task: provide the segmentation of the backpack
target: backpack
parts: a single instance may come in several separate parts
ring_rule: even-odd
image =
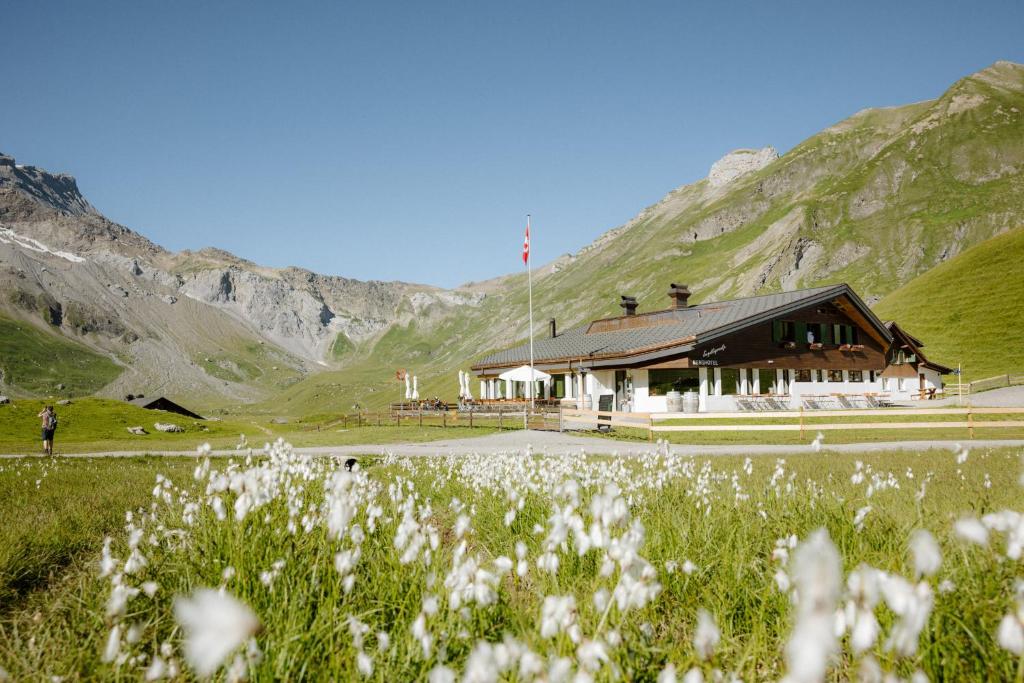
[[[55,430],[57,426],[57,418],[55,413],[50,413],[46,419],[46,430]]]

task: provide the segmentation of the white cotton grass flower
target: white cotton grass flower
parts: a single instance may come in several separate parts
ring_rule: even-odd
[[[682,683],[704,683],[705,679],[702,671],[698,667],[693,667],[685,674],[682,680]]]
[[[1024,610],[1017,610],[1017,614],[1012,612],[1004,616],[999,625],[997,633],[997,639],[1001,648],[1019,657],[1024,655],[1024,621],[1020,612]]]
[[[700,660],[705,661],[709,660],[713,655],[715,649],[719,643],[721,638],[721,633],[713,616],[705,608],[699,608],[697,615],[697,625],[693,641],[694,647]]]
[[[167,676],[168,668],[166,663],[163,658],[158,655],[154,655],[144,674],[144,680],[149,682],[161,680]]]
[[[607,650],[603,642],[596,640],[585,640],[577,649],[577,657],[582,667],[589,671],[594,672],[598,671],[603,665],[609,661]]]
[[[930,584],[925,581],[920,582],[915,586],[900,576],[888,575],[881,582],[881,592],[889,608],[898,618],[892,627],[886,645],[886,649],[894,651],[901,656],[908,657],[914,656],[917,652],[921,632],[926,625],[934,603],[934,595]]]
[[[446,666],[440,664],[431,669],[428,675],[428,683],[455,683],[456,679],[456,672]]]
[[[791,577],[796,586],[797,604],[796,623],[786,647],[787,674],[784,680],[790,683],[816,683],[824,679],[831,658],[838,648],[833,629],[836,604],[839,595],[841,576],[841,563],[839,554],[825,529],[818,529],[806,541],[798,545],[793,555]]]
[[[850,573],[847,578],[847,585],[849,600],[846,605],[844,617],[850,632],[850,641],[853,651],[859,654],[874,646],[880,632],[880,626],[874,611],[880,597],[880,582],[884,576],[883,573],[867,565],[862,565]]]
[[[115,625],[110,632],[101,658],[104,663],[111,663],[119,656],[121,645],[121,625]]]
[[[917,529],[911,536],[909,544],[914,564],[916,577],[927,576],[933,576],[941,566],[942,558],[941,552],[937,542],[931,533],[923,529]]]
[[[372,676],[374,668],[372,659],[363,651],[358,651],[356,659],[357,669],[362,676],[367,677]]]
[[[961,539],[968,542],[983,546],[987,545],[989,541],[989,533],[987,528],[978,519],[971,517],[964,517],[957,521],[954,526],[954,533]]]
[[[211,589],[198,589],[189,598],[177,597],[174,601],[174,611],[176,620],[183,630],[185,635],[184,648],[185,658],[191,668],[201,677],[209,676],[219,668],[230,653],[234,651],[259,630],[260,622],[249,608],[230,595]]]
[[[863,530],[865,520],[867,516],[872,510],[872,506],[868,505],[858,509],[855,514],[854,521],[854,526],[857,531]]]
[[[1014,609],[1004,616],[999,625],[997,632],[997,641],[1002,648],[1020,657],[1024,655],[1024,579],[1019,579],[1016,583],[1016,604]]]
[[[823,433],[819,431],[811,443],[811,447],[814,452],[820,452],[824,441],[825,437]]]
[[[569,631],[576,621],[576,603],[573,595],[567,596],[546,596],[542,605],[540,635],[544,638],[553,638],[561,633]]]
[[[657,683],[677,683],[677,676],[675,664],[668,663],[659,674],[657,678]]]

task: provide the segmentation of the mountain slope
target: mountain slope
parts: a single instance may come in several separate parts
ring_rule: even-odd
[[[400,397],[402,388],[392,381],[395,368],[408,368],[421,378],[421,395],[455,396],[457,369],[490,351],[527,337],[526,278],[521,273],[449,290],[405,283],[363,282],[301,270],[265,268],[215,249],[173,254],[101,216],[79,193],[71,177],[19,166],[0,155],[0,284],[7,295],[0,303],[0,313],[17,320],[45,321],[47,331],[106,355],[125,370],[101,391],[105,396],[138,391],[186,394],[205,406],[257,402],[253,409],[297,414],[380,405]],[[624,225],[606,232],[591,244],[534,272],[536,333],[544,333],[547,318],[556,317],[561,330],[597,316],[617,313],[618,294],[636,295],[642,308],[662,308],[669,282],[689,283],[696,302],[846,280],[872,303],[974,245],[1024,223],[1024,66],[1002,62],[957,82],[937,99],[898,107],[864,110],[812,137],[780,157],[770,149],[736,151],[716,163],[706,179],[677,189]],[[1021,266],[1006,264],[1008,277],[1021,274]]]
[[[58,337],[61,349],[106,358],[123,371],[105,374],[100,395],[119,396],[129,393],[161,393],[188,398],[190,404],[204,409],[271,397],[300,378],[338,361],[330,351],[372,341],[398,320],[417,314],[418,308],[435,303],[441,312],[478,301],[480,296],[403,283],[365,282],[318,274],[296,268],[268,269],[215,249],[172,254],[134,232],[103,217],[79,192],[74,177],[16,164],[12,157],[0,156],[0,314],[42,334]],[[43,386],[20,372],[7,376],[24,391],[43,391]]]
[[[926,341],[925,352],[928,358],[954,367],[961,362],[966,380],[986,378],[999,374],[1024,372],[1024,268],[1024,227],[986,241],[939,265],[891,293],[875,306],[874,311],[884,319],[895,319],[913,334]]]
[[[574,255],[563,257],[534,275],[534,311],[538,334],[545,334],[547,318],[556,317],[562,330],[600,315],[618,314],[618,294],[636,295],[643,309],[665,308],[668,283],[688,282],[696,302],[845,281],[872,303],[930,268],[1001,232],[1024,223],[1024,66],[1002,62],[957,82],[938,99],[899,107],[864,110],[810,138],[782,156],[746,150],[722,160],[708,179],[682,187]],[[486,283],[487,296],[481,305],[431,325],[411,324],[392,328],[381,340],[401,340],[401,344],[383,344],[350,361],[351,371],[312,375],[283,393],[287,405],[343,409],[357,400],[380,404],[382,397],[369,389],[384,386],[396,367],[408,367],[419,373],[426,395],[457,393],[455,371],[493,349],[507,347],[527,337],[526,276],[512,275]],[[741,173],[721,173],[722,167],[741,167]]]

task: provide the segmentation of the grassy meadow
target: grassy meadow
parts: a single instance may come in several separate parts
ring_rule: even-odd
[[[0,509],[5,517],[27,520],[21,531],[2,525],[4,599],[0,619],[0,663],[14,680],[189,679],[209,673],[216,680],[574,680],[738,680],[812,680],[817,664],[828,681],[923,673],[933,680],[1021,680],[1024,658],[1008,650],[1020,601],[1022,522],[1022,452],[1012,449],[847,455],[805,453],[784,458],[671,457],[655,446],[647,456],[630,459],[495,455],[431,459],[365,458],[353,474],[332,458],[304,458],[280,444],[270,453],[234,457],[104,460],[25,459],[0,462]],[[74,547],[65,558],[29,550],[48,545]],[[10,581],[16,571],[33,581]]]
[[[58,335],[49,334],[24,321],[15,321],[0,315],[0,379],[6,386],[15,386],[20,394],[47,394],[57,391],[58,384],[64,384],[61,394],[73,396],[88,394],[96,391],[116,378],[121,372],[121,368],[108,358]]]
[[[147,410],[116,400],[86,398],[72,400],[71,404],[55,406],[59,419],[55,442],[55,454],[124,451],[147,453],[165,451],[191,451],[200,443],[208,443],[216,449],[235,448],[243,434],[256,448],[282,437],[297,446],[418,442],[487,434],[498,428],[495,421],[478,421],[473,427],[454,421],[442,428],[441,421],[428,419],[422,428],[416,421],[405,420],[399,427],[385,420],[380,426],[369,420],[360,427],[353,420],[343,424],[339,416],[324,414],[292,419],[283,424],[275,423],[271,417],[238,415],[214,419],[196,420],[164,411]],[[52,399],[23,399],[0,406],[0,454],[38,454],[41,450],[39,413],[44,405],[55,403]],[[184,429],[179,434],[155,431],[154,422],[173,423]],[[141,436],[132,435],[127,428],[141,425],[149,433]],[[515,420],[505,420],[503,428],[517,427]]]
[[[973,247],[917,277],[884,298],[873,309],[884,320],[906,321],[911,332],[926,342],[925,352],[929,358],[955,367],[959,361],[962,365],[965,380],[977,380],[1001,374],[1024,372],[1024,308],[1017,304],[1024,296],[1024,277],[1020,277],[1020,265],[1024,257],[1024,228],[1018,228]]]

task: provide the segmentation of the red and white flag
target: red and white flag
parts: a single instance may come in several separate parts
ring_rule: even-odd
[[[523,246],[522,256],[524,264],[527,264],[529,260],[530,242],[530,224],[528,219],[526,230]]]

